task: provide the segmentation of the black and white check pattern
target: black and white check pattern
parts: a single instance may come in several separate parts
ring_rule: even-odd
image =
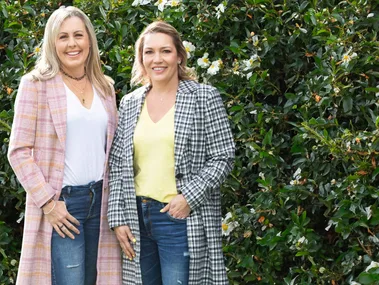
[[[175,106],[175,174],[178,192],[184,195],[192,210],[191,216],[187,218],[188,237],[190,256],[190,270],[189,285],[228,284],[224,263],[221,240],[222,236],[221,227],[221,204],[219,187],[231,170],[234,159],[234,143],[224,106],[218,91],[213,87],[197,83],[193,81],[180,81]],[[142,284],[139,262],[140,242],[134,184],[133,161],[133,135],[144,100],[149,87],[144,86],[125,96],[122,100],[120,106],[120,118],[110,156],[110,179],[109,184],[110,192],[108,214],[109,223],[111,228],[128,224],[137,240],[135,248],[138,257],[131,261],[123,257],[123,284]]]

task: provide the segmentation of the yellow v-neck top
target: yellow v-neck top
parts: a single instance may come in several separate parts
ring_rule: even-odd
[[[134,172],[136,195],[149,197],[164,203],[170,202],[173,197],[177,195],[175,176],[174,163],[174,105],[156,124],[152,121],[149,115],[146,101],[145,101],[134,132]]]

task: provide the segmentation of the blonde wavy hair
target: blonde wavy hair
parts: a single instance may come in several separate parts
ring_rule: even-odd
[[[62,6],[60,8],[54,11],[48,20],[45,28],[42,46],[40,55],[33,70],[30,73],[33,79],[42,81],[50,79],[57,75],[60,69],[61,65],[56,51],[56,47],[55,43],[62,23],[67,19],[71,17],[77,17],[82,20],[86,28],[89,37],[90,45],[90,49],[88,57],[85,64],[86,73],[89,80],[102,95],[107,96],[111,96],[114,88],[110,85],[114,83],[112,79],[104,74],[101,69],[101,64],[97,41],[93,26],[88,17],[78,8],[70,6],[66,7]]]
[[[178,70],[178,80],[196,80],[195,74],[186,66],[187,62],[187,52],[183,44],[180,36],[178,32],[174,27],[167,23],[163,21],[155,21],[147,26],[140,35],[136,42],[135,47],[135,58],[132,71],[131,85],[147,84],[151,82],[143,65],[143,49],[146,35],[156,33],[162,33],[167,35],[171,37],[173,41],[175,47],[177,51],[178,56],[181,60]]]

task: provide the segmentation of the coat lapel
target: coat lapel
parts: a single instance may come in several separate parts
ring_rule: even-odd
[[[107,130],[106,147],[106,152],[109,153],[114,136],[115,131],[117,124],[117,115],[115,107],[115,102],[112,101],[116,98],[112,96],[107,96],[106,98],[100,94],[101,93],[97,90],[96,90],[107,114],[108,116]],[[105,163],[106,166],[108,166],[108,161],[109,157],[107,156]],[[108,170],[108,167],[106,167],[106,174]]]
[[[57,74],[53,79],[46,82],[46,86],[45,90],[49,108],[53,122],[58,138],[61,143],[62,149],[65,150],[66,133],[67,113],[67,101],[65,89],[61,76]]]
[[[192,125],[196,101],[196,97],[193,92],[196,86],[196,83],[192,81],[180,81],[176,99],[175,108],[174,130],[175,132],[174,145],[175,167],[177,170],[181,156],[186,145],[188,139],[188,135]]]
[[[140,115],[143,103],[144,103],[147,92],[149,90],[149,86],[143,86],[135,91],[129,95],[126,95],[124,105],[125,110],[124,111],[126,115],[124,122],[119,123],[124,123],[125,133],[125,145],[131,148],[129,153],[133,154],[133,139],[134,133],[138,119]],[[132,160],[132,155],[128,158]]]

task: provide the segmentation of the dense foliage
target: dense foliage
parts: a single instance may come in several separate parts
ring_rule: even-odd
[[[190,55],[189,64],[197,72],[199,80],[216,86],[222,94],[229,115],[237,146],[235,168],[223,187],[224,235],[224,251],[231,284],[379,284],[379,209],[378,205],[379,101],[379,8],[377,1],[297,0],[290,1],[248,0],[203,1],[197,0],[167,1],[131,0],[127,1],[107,0],[73,1],[89,15],[96,29],[105,72],[114,78],[119,99],[130,90],[130,74],[133,61],[134,42],[144,26],[156,19],[163,19],[174,25],[182,35]],[[6,154],[16,92],[20,77],[32,68],[38,52],[47,18],[59,4],[38,0],[34,1],[0,1],[0,136],[0,254],[3,258],[0,264],[0,284],[9,284],[15,280],[19,256],[25,195],[8,164]]]

